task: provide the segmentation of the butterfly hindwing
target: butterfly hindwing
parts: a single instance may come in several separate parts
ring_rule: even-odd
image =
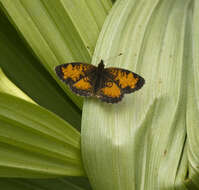
[[[92,81],[90,78],[91,75],[92,77],[92,71],[93,73],[96,69],[96,67],[92,65],[84,63],[74,62],[75,63],[70,63],[57,66],[55,69],[56,72],[60,79],[66,83],[67,84],[68,84],[72,91],[76,93],[77,94],[84,96],[91,96],[93,92],[93,86]]]
[[[69,86],[73,92],[74,92],[79,95],[84,96],[93,96],[93,86],[94,86],[92,82],[92,81],[89,76],[86,76],[84,77],[78,81],[72,84],[69,84]]]
[[[110,78],[121,88],[123,93],[131,93],[137,90],[138,90],[144,85],[145,81],[142,77],[137,74],[127,70],[118,68],[106,68],[105,70],[105,74]]]
[[[116,103],[122,100],[123,96],[122,90],[114,81],[110,80],[107,78],[102,78],[104,79],[100,79],[102,80],[101,85],[99,89],[96,94],[97,97],[103,101],[109,103]]]

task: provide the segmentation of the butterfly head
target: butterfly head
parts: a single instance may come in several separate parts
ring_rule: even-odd
[[[102,59],[98,65],[98,69],[100,70],[103,70],[105,65],[104,66],[104,61]]]

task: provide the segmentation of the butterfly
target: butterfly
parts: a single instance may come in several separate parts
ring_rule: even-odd
[[[83,96],[92,96],[96,97],[105,102],[110,103],[116,103],[122,100],[124,94],[128,94],[140,89],[144,85],[145,81],[142,77],[135,73],[128,70],[113,67],[105,68],[104,62],[105,61],[101,60],[97,67],[93,65],[79,62],[75,62],[59,65],[55,67],[55,71],[58,77],[69,86],[72,91],[78,95]]]

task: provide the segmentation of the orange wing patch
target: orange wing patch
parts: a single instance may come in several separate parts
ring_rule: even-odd
[[[92,86],[89,81],[89,78],[87,77],[85,77],[83,78],[74,84],[73,87],[78,88],[76,89],[87,90],[91,88],[92,88]]]
[[[118,72],[118,76],[114,79],[119,81],[119,85],[123,88],[126,88],[128,86],[131,88],[135,88],[136,83],[138,82],[138,78],[135,78],[133,74],[134,73],[130,73],[128,74],[124,72],[120,71]]]
[[[125,70],[119,69],[113,69],[115,68],[109,70],[109,72],[115,76],[114,80],[118,81],[120,86],[122,87],[120,88],[125,88],[129,86],[131,88],[135,88],[136,85],[139,79],[138,77],[136,78],[132,72],[125,72]]]
[[[80,64],[81,65],[75,65],[73,66],[72,64],[68,64],[65,68],[65,66],[62,66],[61,68],[63,75],[63,77],[64,79],[71,78],[74,82],[80,79],[80,76],[85,76],[85,73],[82,71],[86,70],[87,67]]]
[[[115,83],[111,82],[107,82],[107,85],[103,88],[101,90],[105,96],[107,96],[113,98],[119,97],[121,96],[121,92],[120,89]]]
[[[115,103],[121,100],[123,96],[123,93],[122,93],[120,88],[118,87],[116,83],[111,81],[107,81],[102,88],[100,88],[96,94],[97,97],[101,99],[101,100],[106,102],[109,103]]]

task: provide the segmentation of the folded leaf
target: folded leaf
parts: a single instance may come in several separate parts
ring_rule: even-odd
[[[32,99],[40,105],[46,108],[60,116],[67,121],[76,128],[80,130],[81,122],[81,111],[72,102],[41,64],[37,58],[33,54],[27,46],[27,45],[19,36],[17,32],[0,9],[0,24],[1,28],[0,33],[0,66],[6,75],[12,82]],[[5,90],[6,86],[3,87]]]
[[[36,103],[22,91],[14,84],[8,79],[1,69],[0,67],[0,91],[6,93],[10,94],[14,96],[16,96],[32,103]]]

